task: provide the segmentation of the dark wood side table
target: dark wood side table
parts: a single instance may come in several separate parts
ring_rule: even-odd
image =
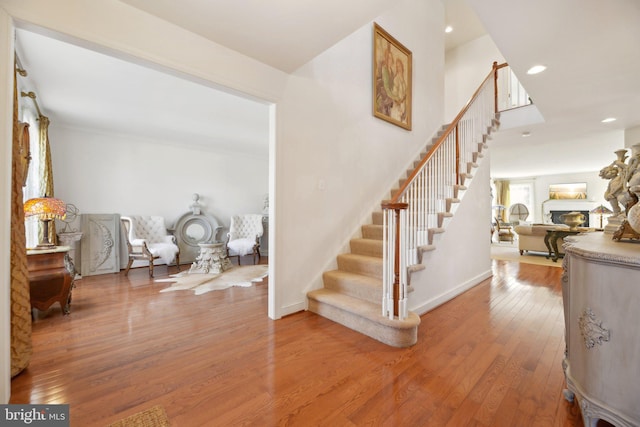
[[[544,242],[549,252],[547,259],[551,257],[554,262],[557,262],[559,255],[559,251],[557,243],[558,239],[566,237],[572,235],[576,235],[583,232],[582,230],[556,229],[548,229],[546,234],[544,238]]]
[[[42,311],[47,310],[54,302],[59,302],[64,314],[69,314],[70,310],[71,297],[71,293],[73,282],[71,263],[68,256],[70,248],[65,246],[59,246],[51,249],[41,250],[28,250],[27,254],[31,307]]]

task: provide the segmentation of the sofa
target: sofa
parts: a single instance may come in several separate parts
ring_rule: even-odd
[[[560,228],[562,229],[566,228],[568,230],[569,226],[562,224],[519,224],[514,227],[517,237],[520,255],[522,255],[526,252],[532,251],[546,253],[550,253],[544,242],[544,239],[547,233],[547,230]],[[564,242],[561,237],[557,242],[560,255],[564,253],[562,246]]]

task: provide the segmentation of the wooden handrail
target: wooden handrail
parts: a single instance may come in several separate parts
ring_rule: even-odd
[[[498,75],[497,71],[502,68],[506,67],[509,65],[506,63],[498,64],[494,60],[493,66],[493,70],[492,70],[494,77],[494,110],[497,114],[498,110],[499,112],[498,101],[499,96],[498,91]]]
[[[442,221],[445,216],[442,207],[446,204],[448,211],[465,179],[471,177],[471,169],[477,166],[475,162],[485,143],[485,138],[494,128],[499,106],[498,101],[498,70],[508,65],[494,62],[491,71],[455,118],[438,138],[393,197],[382,202],[384,234],[383,239],[385,249],[383,253],[383,291],[382,314],[391,318],[405,319],[407,315],[407,266],[421,262],[422,252],[432,244],[432,237],[442,226]]]
[[[479,86],[470,99],[452,122],[434,144],[408,178],[388,203],[397,203],[399,199],[403,196],[405,192],[415,179],[424,165],[425,165],[446,139],[453,130],[456,129],[462,117],[466,114],[470,107],[479,95],[486,82],[491,78],[497,79],[497,70],[509,65],[505,63],[499,65],[494,61],[491,71]],[[496,92],[496,100],[494,103],[495,112],[498,113],[497,104],[497,89]]]
[[[392,202],[387,200],[382,202],[382,209],[387,210],[403,210],[408,208],[408,203],[400,202]]]

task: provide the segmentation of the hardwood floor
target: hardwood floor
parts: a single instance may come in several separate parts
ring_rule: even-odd
[[[120,274],[86,277],[76,283],[70,316],[62,316],[57,305],[33,321],[34,356],[29,367],[12,381],[11,403],[70,403],[71,426],[102,426],[160,403],[174,426],[364,426],[582,426],[579,407],[562,399],[563,316],[560,285],[562,269],[494,260],[494,276],[455,299],[422,316],[417,345],[407,349],[391,348],[312,313],[301,312],[274,322],[267,317],[267,281],[248,288],[233,288],[195,296],[192,291],[158,292],[169,284],[150,281],[145,268],[132,270],[127,278]],[[167,267],[157,267],[156,279],[167,275]]]

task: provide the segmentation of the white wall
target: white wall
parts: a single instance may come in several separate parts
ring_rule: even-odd
[[[285,179],[278,181],[278,194],[284,194],[277,220],[288,232],[281,242],[286,248],[286,267],[281,270],[280,283],[294,291],[283,296],[283,306],[294,308],[305,302],[306,289],[322,287],[321,273],[334,266],[336,254],[347,251],[348,240],[356,234],[363,222],[371,222],[371,211],[380,209],[380,203],[408,165],[443,121],[443,10],[440,1],[409,0],[374,20],[413,52],[413,131],[407,131],[372,116],[372,25],[364,26],[292,74],[284,94],[283,114],[287,121],[282,141],[285,148],[278,157],[279,169]]]
[[[485,35],[446,52],[445,75],[445,117],[447,121],[452,121],[468,101],[478,87],[491,71],[493,62],[502,63],[506,61],[489,36]]]
[[[464,183],[468,188],[462,196],[462,202],[456,207],[454,216],[446,226],[444,233],[435,236],[435,250],[424,255],[423,262],[425,269],[413,275],[411,284],[415,291],[409,295],[409,308],[420,314],[432,309],[474,286],[492,275],[490,253],[491,229],[490,225],[491,205],[489,178],[490,156],[491,152],[490,147],[483,158],[479,160],[479,167],[473,170],[473,179]],[[435,327],[432,325],[421,325],[421,327]]]
[[[49,130],[56,197],[75,205],[81,213],[105,213],[162,215],[170,227],[185,213],[189,211],[193,193],[198,193],[205,211],[216,217],[221,224],[228,228],[231,215],[241,213],[261,213],[263,206],[264,195],[268,192],[268,157],[264,155],[251,155],[228,152],[220,152],[204,147],[190,146],[179,141],[146,140],[130,136],[112,133],[98,133],[94,131],[57,127],[52,123]]]

